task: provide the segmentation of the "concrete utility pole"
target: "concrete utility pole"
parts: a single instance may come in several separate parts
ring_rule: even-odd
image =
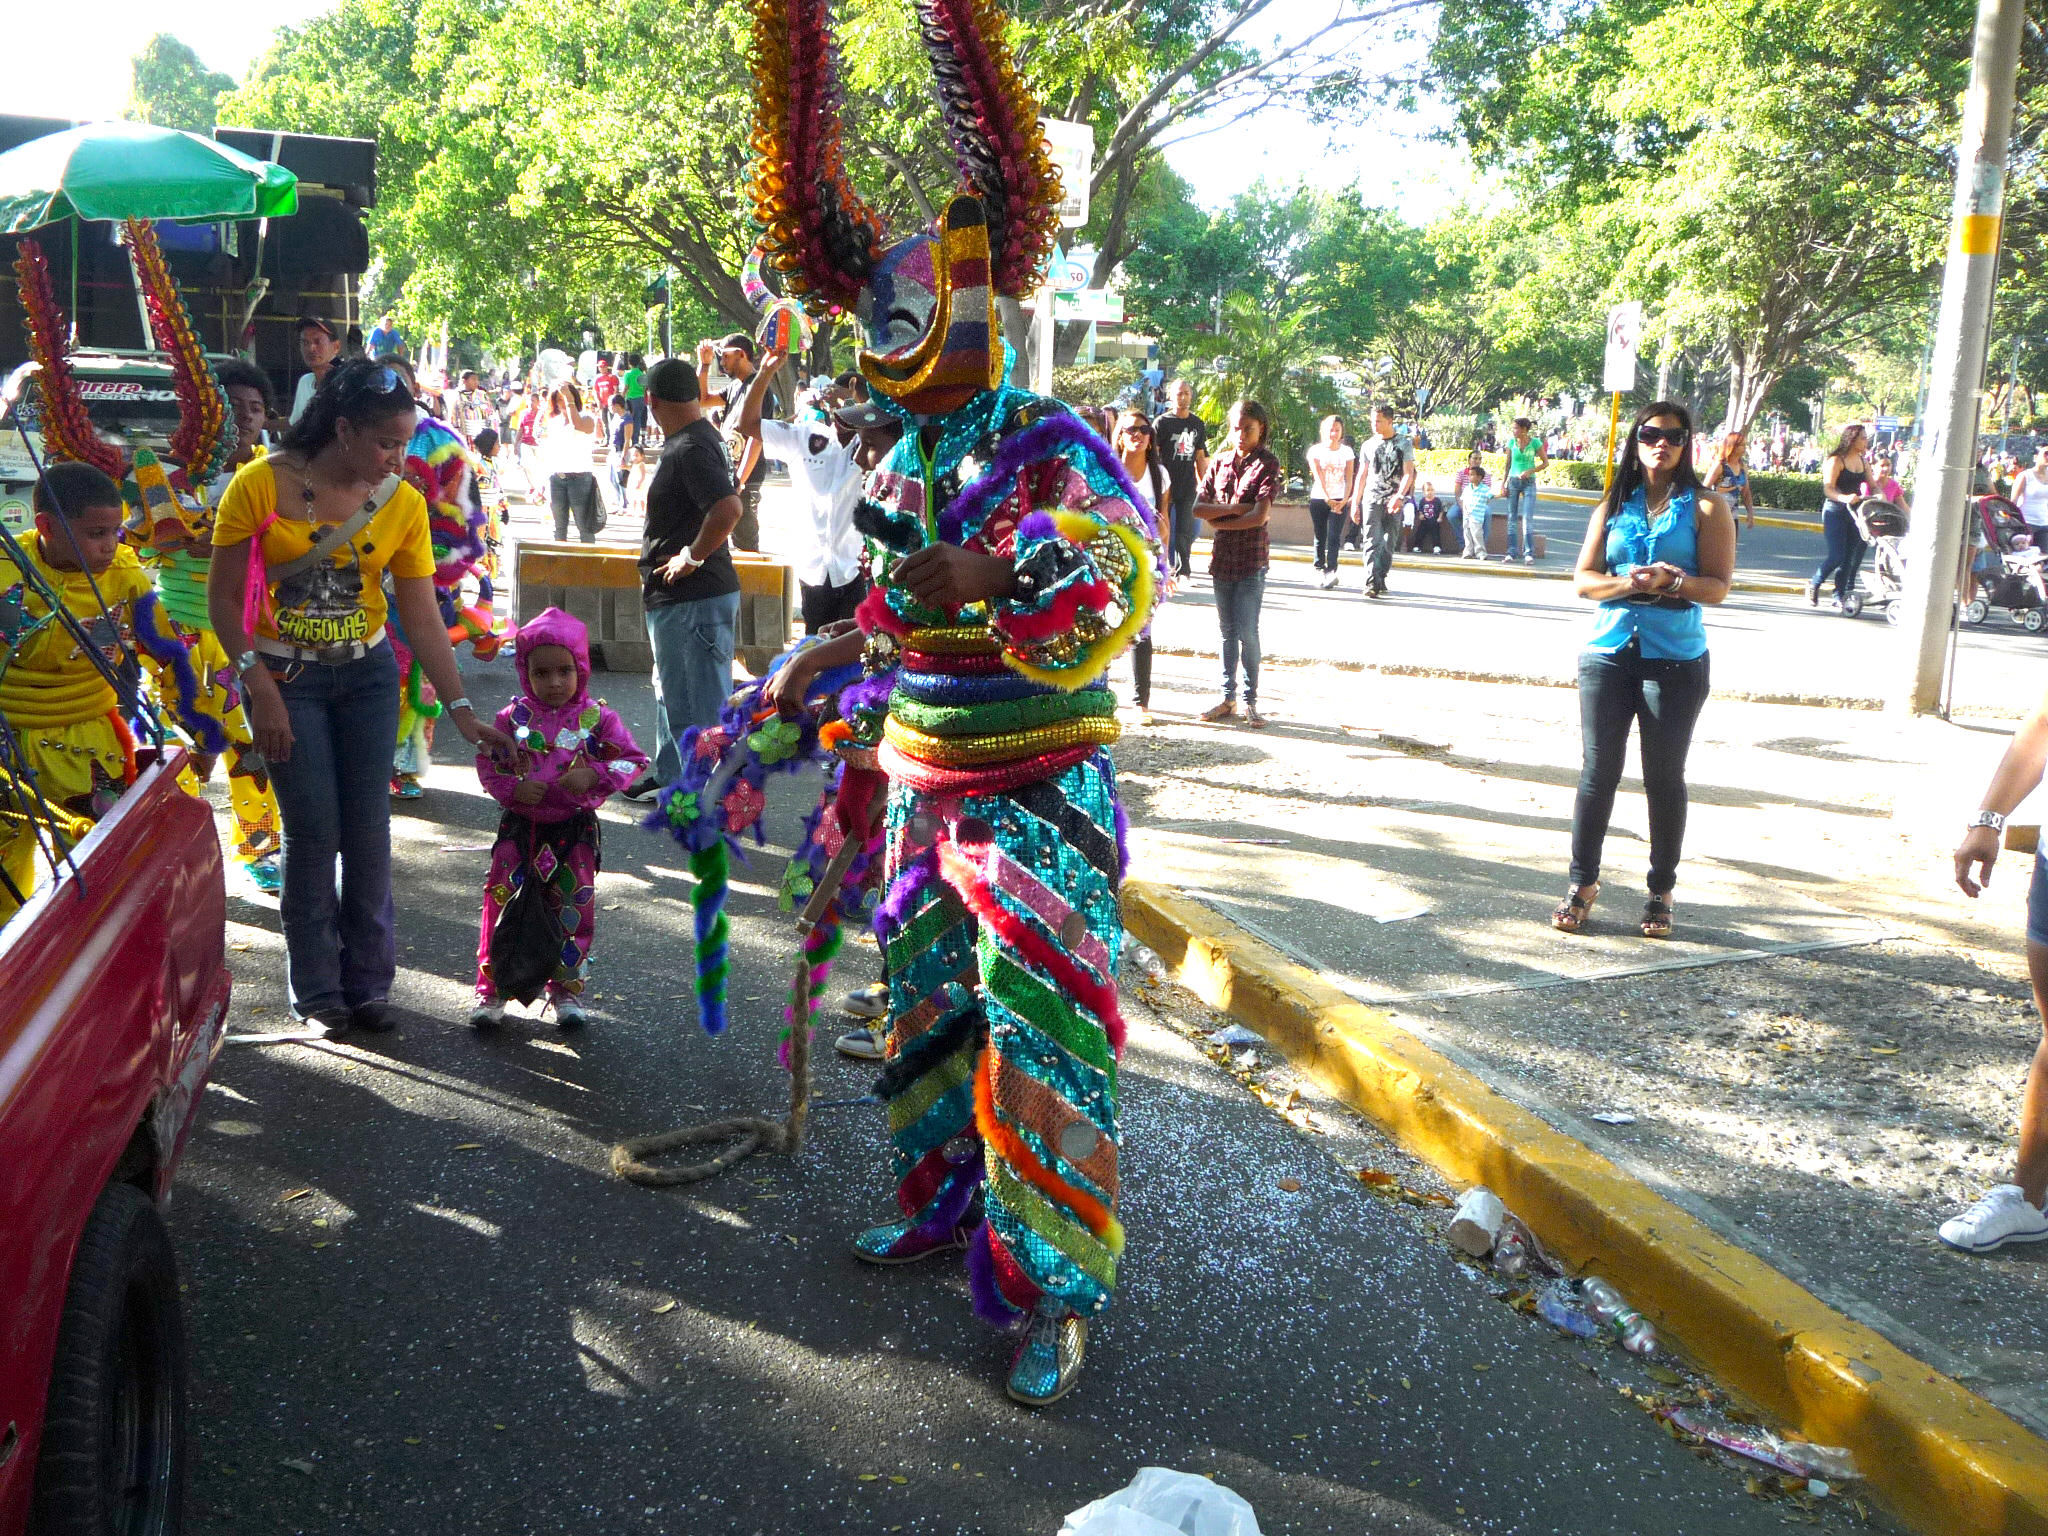
[[[1906,582],[1899,628],[1902,650],[1890,699],[1892,706],[1917,713],[1938,711],[1976,452],[1977,401],[1986,361],[2024,0],[1979,0],[1971,77],[1962,125],[1950,244],[1937,323],[1926,427],[1921,443],[1915,487],[1915,513],[1906,546]]]

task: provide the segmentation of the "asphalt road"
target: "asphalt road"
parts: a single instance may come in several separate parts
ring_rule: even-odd
[[[622,1184],[605,1166],[614,1139],[736,1109],[775,1110],[785,1090],[772,1056],[792,931],[771,897],[781,857],[769,850],[735,882],[733,1029],[710,1042],[690,1019],[687,884],[674,845],[609,816],[593,1025],[572,1038],[531,1020],[484,1039],[463,1027],[481,873],[495,810],[445,743],[425,800],[397,815],[401,1030],[317,1046],[231,1046],[220,1061],[179,1181],[174,1212],[196,1352],[194,1530],[244,1533],[985,1532],[1053,1536],[1064,1514],[1154,1464],[1212,1473],[1251,1499],[1267,1532],[1757,1532],[1778,1530],[1785,1508],[1749,1497],[1738,1474],[1703,1463],[1585,1367],[1611,1375],[1627,1358],[1565,1341],[1499,1304],[1433,1235],[1441,1216],[1367,1195],[1330,1139],[1303,1135],[1138,1006],[1124,1066],[1126,1285],[1094,1337],[1083,1386],[1051,1411],[1029,1414],[1000,1394],[1009,1347],[975,1321],[951,1264],[880,1273],[850,1260],[845,1238],[888,1210],[881,1120],[872,1108],[822,1109],[800,1160],[761,1158],[696,1189],[657,1192]],[[276,912],[239,894],[231,912],[237,1031],[283,1028]],[[638,730],[648,719],[645,681],[601,675],[600,685]],[[824,1052],[819,1097],[859,1096],[868,1072]],[[475,698],[501,698],[511,675],[504,661],[470,673]],[[770,833],[786,839],[802,798],[791,785],[778,798]],[[840,980],[866,980],[870,951],[850,949]]]

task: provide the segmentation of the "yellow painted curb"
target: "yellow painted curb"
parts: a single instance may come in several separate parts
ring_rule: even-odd
[[[1295,1064],[1454,1180],[1486,1183],[1561,1257],[1612,1278],[1631,1302],[1712,1373],[1815,1441],[1848,1446],[1870,1482],[1917,1529],[1942,1535],[2048,1536],[2048,1445],[1995,1407],[1840,1313],[1588,1148],[1489,1088],[1370,1007],[1362,1005],[1196,901],[1134,879],[1123,887],[1124,921],[1198,997],[1254,1028]]]

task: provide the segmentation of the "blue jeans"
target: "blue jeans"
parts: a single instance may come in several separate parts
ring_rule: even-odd
[[[1262,571],[1240,580],[1217,580],[1213,584],[1220,629],[1224,699],[1234,701],[1237,695],[1237,670],[1241,656],[1244,678],[1244,698],[1247,710],[1255,710],[1260,656],[1259,619],[1266,573]]]
[[[268,764],[282,823],[281,916],[287,951],[288,996],[293,1013],[302,1018],[316,1010],[386,1000],[396,969],[391,867],[389,787],[399,711],[399,677],[392,647],[384,642],[364,658],[340,665],[270,663],[289,715],[293,741],[289,759]]]
[[[1860,534],[1847,504],[1830,499],[1824,502],[1823,525],[1826,553],[1812,580],[1812,585],[1818,588],[1833,574],[1835,596],[1839,599],[1855,589],[1864,551],[1867,547]]]
[[[1533,557],[1533,519],[1537,499],[1536,484],[1533,473],[1526,476],[1510,476],[1507,481],[1507,559]]]
[[[733,689],[733,661],[740,594],[736,592],[715,597],[645,608],[645,623],[654,655],[654,687],[656,703],[654,773],[660,783],[671,784],[682,774],[677,742],[687,728],[716,723]]]

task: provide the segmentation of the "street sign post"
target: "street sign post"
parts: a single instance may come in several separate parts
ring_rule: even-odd
[[[1049,152],[1061,175],[1063,192],[1059,223],[1064,228],[1079,228],[1088,221],[1094,142],[1093,126],[1051,118],[1038,119]],[[1034,377],[1036,392],[1046,395],[1052,394],[1057,314],[1051,296],[1056,287],[1051,270],[1039,290]]]
[[[1635,388],[1637,359],[1642,333],[1642,305],[1640,301],[1630,301],[1610,308],[1607,319],[1603,385],[1611,394],[1610,427],[1605,484],[1611,485],[1616,458],[1619,404],[1621,394]]]

